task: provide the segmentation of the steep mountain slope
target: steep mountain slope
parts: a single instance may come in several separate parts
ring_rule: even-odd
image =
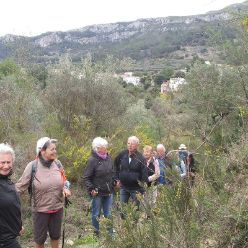
[[[235,27],[226,24],[233,18],[233,14],[245,13],[248,9],[248,1],[241,4],[236,4],[222,10],[200,15],[181,17],[169,17],[146,19],[141,19],[131,22],[126,22],[88,26],[78,29],[65,32],[52,32],[46,33],[33,37],[24,37],[9,35],[0,38],[0,58],[4,58],[11,55],[18,56],[24,56],[28,61],[42,63],[48,63],[56,61],[61,54],[69,54],[74,61],[78,61],[86,54],[90,52],[96,59],[106,54],[114,54],[115,56],[122,57],[128,56],[138,61],[166,58],[169,62],[173,64],[173,60],[186,60],[191,59],[193,55],[199,54],[206,59],[218,59],[211,47],[208,43],[209,37],[208,30],[219,25],[226,29],[227,38],[231,39],[235,38]]]

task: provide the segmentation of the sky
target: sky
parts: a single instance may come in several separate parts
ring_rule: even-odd
[[[0,28],[0,36],[11,34],[29,36],[33,36],[50,31],[65,31],[84,27],[89,25],[119,22],[132,21],[142,18],[150,18],[172,16],[182,16],[198,14],[203,14],[209,11],[221,9],[231,4],[244,2],[244,0],[3,0],[1,3]]]

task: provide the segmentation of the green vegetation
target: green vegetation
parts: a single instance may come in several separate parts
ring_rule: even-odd
[[[158,76],[169,77],[177,73],[168,65],[163,64],[158,72],[147,72],[143,74],[140,86],[124,85],[114,74],[124,71],[133,66],[131,59],[121,60],[109,56],[97,62],[94,57],[88,56],[75,65],[69,57],[61,57],[58,63],[47,66],[25,64],[20,58],[18,65],[12,58],[0,61],[0,141],[12,144],[17,153],[14,180],[19,177],[27,163],[35,157],[35,144],[38,138],[45,135],[59,139],[58,151],[59,157],[73,186],[72,204],[67,211],[66,226],[66,237],[74,242],[72,248],[87,244],[102,247],[200,247],[247,247],[248,241],[247,177],[248,167],[247,155],[248,151],[248,70],[247,66],[248,56],[248,46],[247,17],[245,17],[239,29],[240,35],[238,39],[222,44],[226,65],[206,64],[196,58],[189,65],[186,75],[187,84],[181,87],[179,91],[159,94],[159,85],[162,79]],[[181,182],[175,171],[166,171],[173,182],[171,186],[160,188],[157,206],[153,209],[145,204],[141,197],[142,206],[139,212],[135,211],[132,205],[126,205],[127,218],[123,221],[119,217],[120,200],[116,197],[113,208],[114,237],[110,238],[104,231],[98,240],[93,237],[88,212],[89,200],[80,183],[86,161],[89,156],[92,139],[97,136],[106,137],[110,144],[110,153],[113,157],[126,146],[126,138],[131,135],[137,135],[141,140],[140,149],[147,144],[154,146],[163,142],[168,150],[176,149],[180,143],[185,143],[198,162],[198,172],[194,186],[190,185],[187,180]],[[28,207],[28,197],[23,196],[23,215],[26,234],[20,239],[23,247],[31,246],[32,229]],[[107,220],[100,218],[103,227],[109,224]],[[215,44],[219,45],[219,33],[215,38]]]

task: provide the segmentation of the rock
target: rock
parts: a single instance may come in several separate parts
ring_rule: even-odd
[[[74,242],[72,240],[68,239],[67,241],[66,239],[66,244],[72,246],[74,245]]]

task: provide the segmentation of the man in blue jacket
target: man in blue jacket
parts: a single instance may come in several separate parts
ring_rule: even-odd
[[[141,153],[137,151],[139,140],[136,136],[132,136],[128,138],[127,145],[127,149],[126,149],[119,153],[114,162],[115,170],[115,175],[117,184],[120,188],[120,199],[121,203],[126,203],[129,201],[130,197],[134,203],[139,207],[139,201],[137,198],[138,193],[144,194],[144,189],[142,185],[143,183],[148,182],[147,170],[146,165],[145,159]]]

